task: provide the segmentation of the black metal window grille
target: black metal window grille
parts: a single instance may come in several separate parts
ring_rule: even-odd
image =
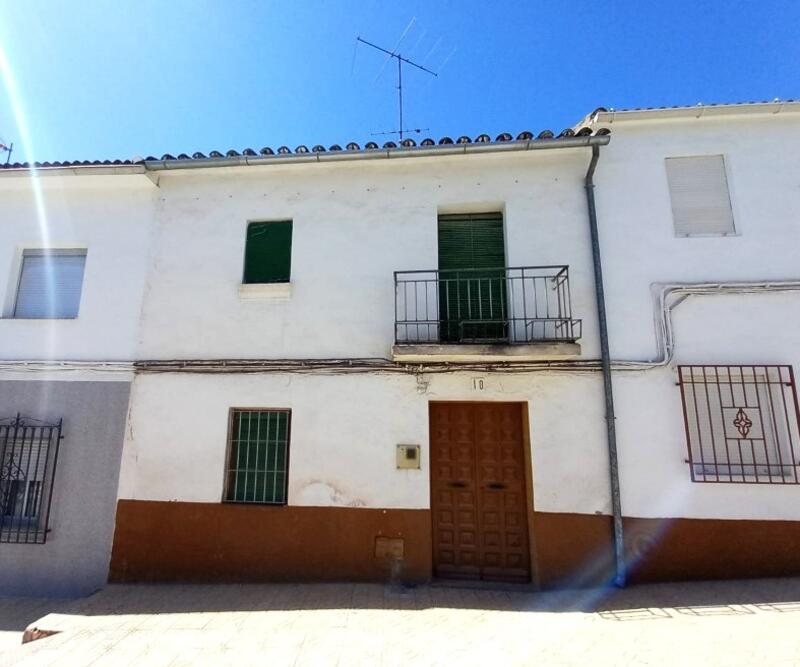
[[[396,344],[449,343],[463,344],[478,343],[522,344],[537,342],[574,342],[581,337],[582,322],[572,318],[568,266],[542,266],[538,267],[503,267],[495,269],[395,271],[395,340]]]
[[[62,421],[50,423],[18,415],[0,420],[0,542],[44,544],[47,537],[54,479],[60,442],[62,438]]]
[[[247,410],[235,409],[231,412],[228,462],[226,474],[226,489],[225,500],[229,502],[273,504],[286,504],[288,473],[288,456],[290,417],[290,410]]]
[[[793,373],[791,366],[765,366],[761,365],[727,366],[678,366],[678,373],[682,399],[691,480],[697,482],[800,484],[799,436],[800,416]]]

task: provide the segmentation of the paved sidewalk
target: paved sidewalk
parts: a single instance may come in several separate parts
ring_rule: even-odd
[[[0,597],[0,665],[3,665],[2,655],[5,650],[19,647],[23,632],[27,626],[45,615],[67,608],[72,603],[68,600],[33,598],[6,598]]]
[[[376,584],[172,585],[114,585],[86,599],[69,602],[0,599],[0,665],[144,665],[178,667],[184,665],[347,665],[574,665],[800,665],[800,579],[767,580],[638,586],[623,591],[601,590],[542,593],[423,586],[406,590]],[[23,646],[9,646],[12,635],[19,639],[23,622],[33,622],[37,613],[50,611],[34,624],[61,633]]]

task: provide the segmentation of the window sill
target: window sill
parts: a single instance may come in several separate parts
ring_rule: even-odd
[[[243,501],[223,499],[222,504],[225,505],[242,505],[266,507],[278,507],[276,508],[289,507],[286,501],[279,502],[261,501]]]
[[[23,317],[7,316],[0,318],[4,321],[23,321],[27,322],[38,321],[67,321],[74,320],[78,319],[77,315],[75,316],[51,317]]]
[[[283,282],[281,283],[240,284],[238,287],[238,293],[240,300],[244,300],[285,301],[291,299],[292,287],[292,282]]]
[[[727,238],[741,237],[741,233],[734,231],[732,232],[712,232],[708,233],[704,232],[690,233],[675,233],[675,238],[682,239],[704,239]]]

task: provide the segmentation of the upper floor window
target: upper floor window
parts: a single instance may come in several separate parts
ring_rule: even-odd
[[[792,369],[788,366],[727,366],[678,366],[678,377],[682,396],[691,480],[697,482],[769,483],[800,484],[800,447],[798,428],[798,406]]]
[[[735,230],[724,159],[722,155],[708,155],[710,156],[670,157],[665,160],[675,233],[679,236],[706,235],[723,235],[734,234]]]
[[[86,256],[86,250],[29,249],[23,252],[21,269],[13,313],[14,318],[74,318],[78,316]]]
[[[438,238],[440,341],[445,342],[508,340],[509,331],[503,214],[499,212],[475,214],[438,215]]]
[[[292,230],[292,221],[278,221],[276,222],[253,222],[248,224],[245,253],[244,284],[275,283],[284,283],[290,280]]]

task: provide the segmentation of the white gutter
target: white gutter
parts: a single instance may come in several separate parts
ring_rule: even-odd
[[[131,165],[79,165],[0,169],[0,176],[17,177],[60,175],[141,174],[156,171],[291,164],[318,163],[327,162],[443,156],[553,149],[580,148],[605,145],[611,140],[608,134],[516,141],[461,144],[315,152],[252,156],[242,155],[229,157],[189,159],[155,160],[140,161]]]
[[[143,164],[131,164],[127,165],[79,165],[18,168],[0,168],[0,177],[33,177],[93,175],[134,175],[145,174],[146,170]]]
[[[776,101],[772,102],[710,105],[698,104],[693,106],[666,108],[616,110],[612,109],[596,111],[584,118],[576,127],[590,127],[598,125],[612,125],[619,122],[657,120],[703,118],[712,118],[736,116],[773,115],[792,113],[800,113],[800,102],[794,101]]]
[[[457,155],[566,148],[583,148],[595,145],[605,145],[609,143],[610,135],[601,135],[518,141],[478,143],[410,147],[316,152],[261,156],[240,156],[217,158],[183,159],[147,161],[143,163],[148,170],[196,169],[218,167],[254,166],[293,163],[312,163],[372,159],[387,159]]]

